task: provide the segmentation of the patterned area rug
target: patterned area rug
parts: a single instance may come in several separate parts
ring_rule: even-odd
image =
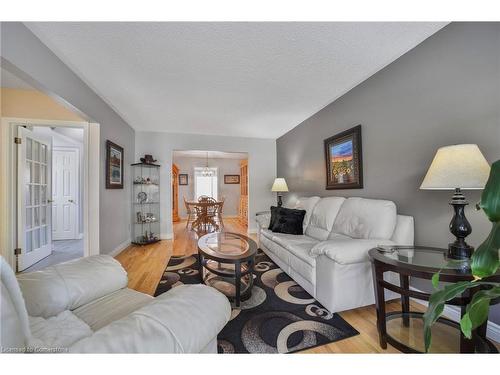
[[[285,353],[294,352],[333,342],[357,335],[357,331],[338,315],[329,312],[286,274],[264,253],[260,249],[256,256],[254,282],[251,297],[241,303],[240,308],[235,308],[233,303],[231,319],[218,336],[218,353]],[[156,290],[155,296],[159,295],[178,285],[200,283],[197,255],[181,257],[172,257]],[[214,280],[229,291],[235,286],[226,281]]]

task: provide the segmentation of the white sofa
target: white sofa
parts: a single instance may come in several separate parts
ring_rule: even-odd
[[[127,288],[127,273],[118,262],[109,256],[92,256],[46,268],[41,271],[16,276],[4,259],[0,257],[1,297],[1,318],[0,322],[1,350],[5,352],[33,352],[120,353],[182,353],[217,352],[217,335],[229,320],[231,309],[227,298],[215,289],[202,285],[179,286],[155,298]]]
[[[359,198],[328,197],[324,198],[314,197],[304,197],[291,204],[289,208],[305,209],[306,213],[303,224],[304,235],[296,235],[275,233],[268,229],[271,213],[257,214],[259,246],[277,265],[331,312],[337,312],[374,304],[374,295],[371,266],[368,255],[370,249],[379,245],[413,245],[414,229],[413,217],[398,215],[395,204],[391,201]]]

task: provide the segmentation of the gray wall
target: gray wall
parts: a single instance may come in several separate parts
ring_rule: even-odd
[[[240,195],[240,184],[224,184],[224,175],[233,174],[231,175],[240,174],[240,164],[241,160],[237,159],[221,158],[209,158],[209,167],[218,167],[218,199],[225,198],[223,213],[223,217],[238,215],[238,211]],[[206,159],[193,157],[180,157],[174,156],[173,161],[179,168],[179,174],[188,174],[188,185],[179,185],[179,192],[178,196],[179,200],[179,215],[184,218],[187,214],[183,200],[184,196],[188,200],[194,199],[194,167],[206,167]]]
[[[396,202],[399,212],[415,216],[416,244],[444,247],[453,239],[447,228],[453,212],[448,204],[451,195],[449,191],[419,191],[419,186],[438,147],[458,143],[477,143],[489,162],[500,159],[500,23],[452,23],[394,62],[277,140],[277,175],[286,178],[292,195],[321,195],[357,196],[388,199]],[[327,191],[325,187],[325,166],[323,140],[335,134],[362,123],[364,189]],[[480,199],[480,191],[465,192],[471,204],[466,211],[473,230],[468,242],[476,247],[483,241],[491,227],[483,212],[474,211],[474,203]],[[500,305],[494,309],[492,320],[500,323]]]
[[[131,186],[129,182],[130,172],[129,165],[134,157],[134,130],[86,84],[31,32],[21,23],[1,22],[1,45],[2,65],[16,74],[41,91],[57,96],[74,106],[77,112],[90,120],[100,124],[100,166],[94,166],[99,168],[101,173],[100,204],[100,253],[109,253],[130,239],[130,220]],[[105,168],[105,143],[108,139],[124,147],[124,156],[125,168],[124,174],[125,182],[123,190],[106,190],[104,184]]]

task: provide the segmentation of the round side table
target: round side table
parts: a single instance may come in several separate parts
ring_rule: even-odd
[[[253,269],[258,246],[251,238],[237,233],[227,232],[216,232],[202,236],[198,242],[199,266],[199,272],[202,282],[217,289],[226,295],[230,300],[234,301],[235,307],[239,307],[241,301],[250,297],[253,285]]]
[[[410,288],[410,278],[430,280],[435,273],[440,271],[440,282],[448,282],[469,281],[473,279],[470,268],[470,261],[450,259],[446,257],[446,249],[419,246],[409,247],[396,247],[371,248],[369,255],[372,265],[373,281],[375,294],[377,317],[377,325],[380,345],[383,349],[387,349],[387,343],[405,353],[421,353],[424,349],[422,312],[410,312],[410,296],[419,300],[429,301],[430,294]],[[433,336],[440,334],[449,345],[445,350],[448,352],[473,353],[477,352],[498,353],[497,349],[493,343],[486,338],[487,322],[473,331],[472,339],[468,339],[461,333],[459,324],[442,316],[433,327]],[[401,311],[386,313],[385,294],[386,289],[401,295]],[[467,291],[459,297],[449,300],[447,304],[461,307],[461,316],[465,315],[465,307],[480,287]],[[390,282],[390,277],[384,278],[384,273],[393,272],[399,276],[399,284]],[[486,280],[500,282],[500,271]],[[491,306],[500,302],[500,298],[491,301]]]

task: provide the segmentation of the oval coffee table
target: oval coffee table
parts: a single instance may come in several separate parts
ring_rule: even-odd
[[[218,232],[204,235],[198,240],[199,272],[202,282],[217,289],[223,293],[232,301],[234,301],[235,306],[239,307],[242,300],[248,299],[251,295],[251,291],[253,286],[253,269],[258,247],[255,241],[248,237],[241,234],[229,232]]]

